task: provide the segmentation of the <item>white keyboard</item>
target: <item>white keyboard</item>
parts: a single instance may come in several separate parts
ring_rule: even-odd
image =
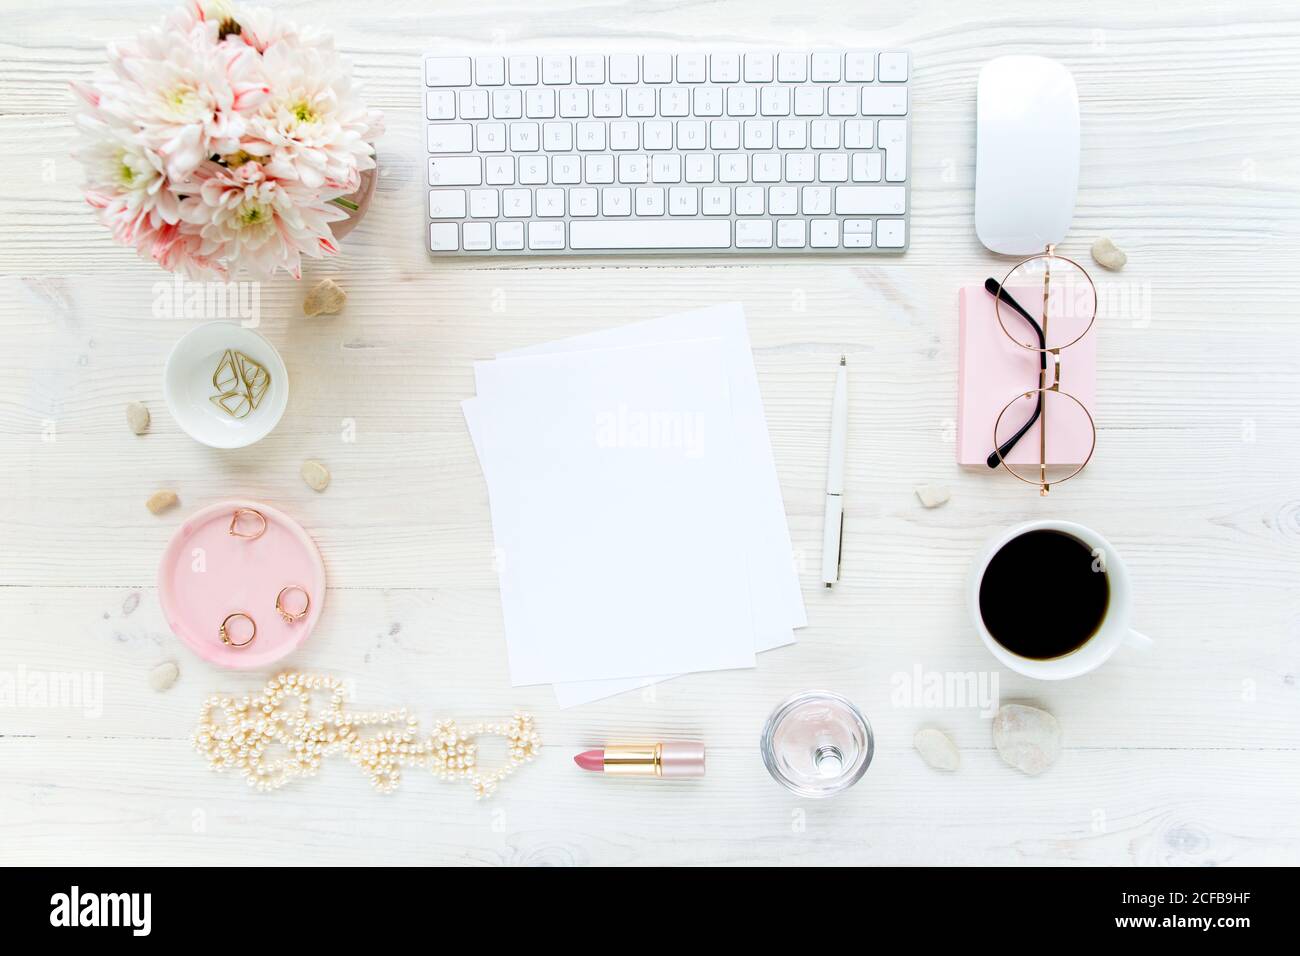
[[[423,94],[427,120],[428,180],[425,243],[433,256],[652,254],[657,253],[902,253],[909,243],[909,55],[903,51],[766,51],[762,52],[430,55],[424,58]]]

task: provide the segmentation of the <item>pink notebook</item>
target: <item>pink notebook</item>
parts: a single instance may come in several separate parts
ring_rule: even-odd
[[[959,289],[959,330],[957,452],[958,464],[987,468],[986,459],[993,450],[994,429],[999,413],[1018,392],[1038,387],[1039,353],[1013,343],[999,325],[993,297],[981,286],[970,286]],[[1061,352],[1061,390],[1074,395],[1092,415],[1095,406],[1096,354],[1096,328]],[[1051,465],[1070,465],[1085,461],[1093,443],[1092,430],[1080,416],[1076,418],[1057,416],[1047,422]],[[1029,464],[1038,462],[1039,431],[1036,423],[1006,456],[1010,464]]]

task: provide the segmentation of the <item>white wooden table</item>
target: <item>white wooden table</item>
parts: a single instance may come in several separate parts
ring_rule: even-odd
[[[1291,2],[1191,2],[1157,8],[1116,0],[1060,8],[1029,0],[993,5],[740,2],[283,2],[284,13],[333,29],[388,122],[377,201],[338,258],[262,289],[262,329],[285,354],[294,388],[284,422],[266,441],[243,451],[214,453],[181,434],[163,407],[160,374],[169,347],[194,321],[152,317],[155,284],[168,277],[111,242],[79,196],[67,84],[103,62],[103,44],[160,15],[165,3],[1,2],[0,74],[0,356],[0,670],[12,677],[74,673],[102,676],[102,714],[55,706],[0,706],[0,863],[701,863],[1220,864],[1300,862],[1300,590],[1300,354],[1297,350],[1300,218],[1300,16]],[[914,246],[902,260],[675,260],[433,265],[422,252],[419,52],[436,37],[469,43],[770,44],[901,46],[914,51]],[[458,406],[472,391],[471,363],[501,350],[729,299],[744,302],[811,622],[796,646],[763,656],[756,671],[681,678],[654,691],[560,712],[547,688],[511,689],[507,676],[485,488]],[[1099,453],[1083,475],[1045,500],[1002,474],[961,472],[954,464],[956,289],[1007,269],[972,233],[976,71],[989,57],[1014,51],[1049,54],[1075,72],[1085,131],[1078,209],[1064,252],[1087,260],[1091,240],[1106,233],[1131,255],[1123,274],[1100,276],[1134,304],[1100,322]],[[346,761],[275,795],[252,795],[236,777],[212,775],[188,744],[201,700],[212,691],[250,692],[266,678],[204,666],[167,631],[154,584],[159,553],[184,514],[231,494],[262,499],[297,516],[320,543],[332,585],[318,633],[288,664],[350,679],[361,707],[413,706],[423,719],[536,713],[547,749],[489,801],[411,771],[396,795],[379,796]],[[977,710],[896,707],[894,674],[993,670],[962,606],[962,580],[975,549],[998,528],[1045,514],[1085,522],[1110,537],[1126,557],[1139,596],[1135,624],[1158,641],[1150,655],[1122,654],[1096,674],[1045,685],[1000,673],[1002,699],[1035,701],[1059,716],[1067,746],[1049,773],[1030,779],[1002,764]],[[819,685],[845,692],[870,715],[879,749],[858,788],[830,802],[798,802],[770,781],[756,751],[762,719],[789,692]],[[705,739],[711,760],[705,780],[668,786],[606,780],[576,771],[570,755],[613,736]],[[832,365],[844,351],[853,369],[844,584],[829,594],[817,582]],[[925,768],[910,743],[920,726],[944,728],[963,749],[962,770],[946,776]],[[334,276],[350,294],[344,315],[308,320],[298,310],[308,285]],[[317,495],[297,475],[304,458],[327,461],[334,483]],[[912,494],[926,480],[950,484],[952,502],[927,512]],[[148,687],[148,672],[166,658],[180,663],[181,680],[164,694]],[[154,412],[148,436],[131,435],[122,409],[138,398]],[[178,491],[182,507],[155,518],[143,503],[159,487]]]

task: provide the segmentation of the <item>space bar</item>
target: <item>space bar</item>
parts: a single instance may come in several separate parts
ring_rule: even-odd
[[[602,250],[731,248],[731,225],[729,220],[684,220],[570,221],[569,248],[576,250]]]

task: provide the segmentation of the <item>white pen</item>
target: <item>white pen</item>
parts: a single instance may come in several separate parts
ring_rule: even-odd
[[[846,359],[842,354],[836,379],[831,418],[830,445],[824,525],[822,579],[828,589],[838,582],[842,549],[843,525],[843,508],[842,499],[847,431],[847,384]]]

